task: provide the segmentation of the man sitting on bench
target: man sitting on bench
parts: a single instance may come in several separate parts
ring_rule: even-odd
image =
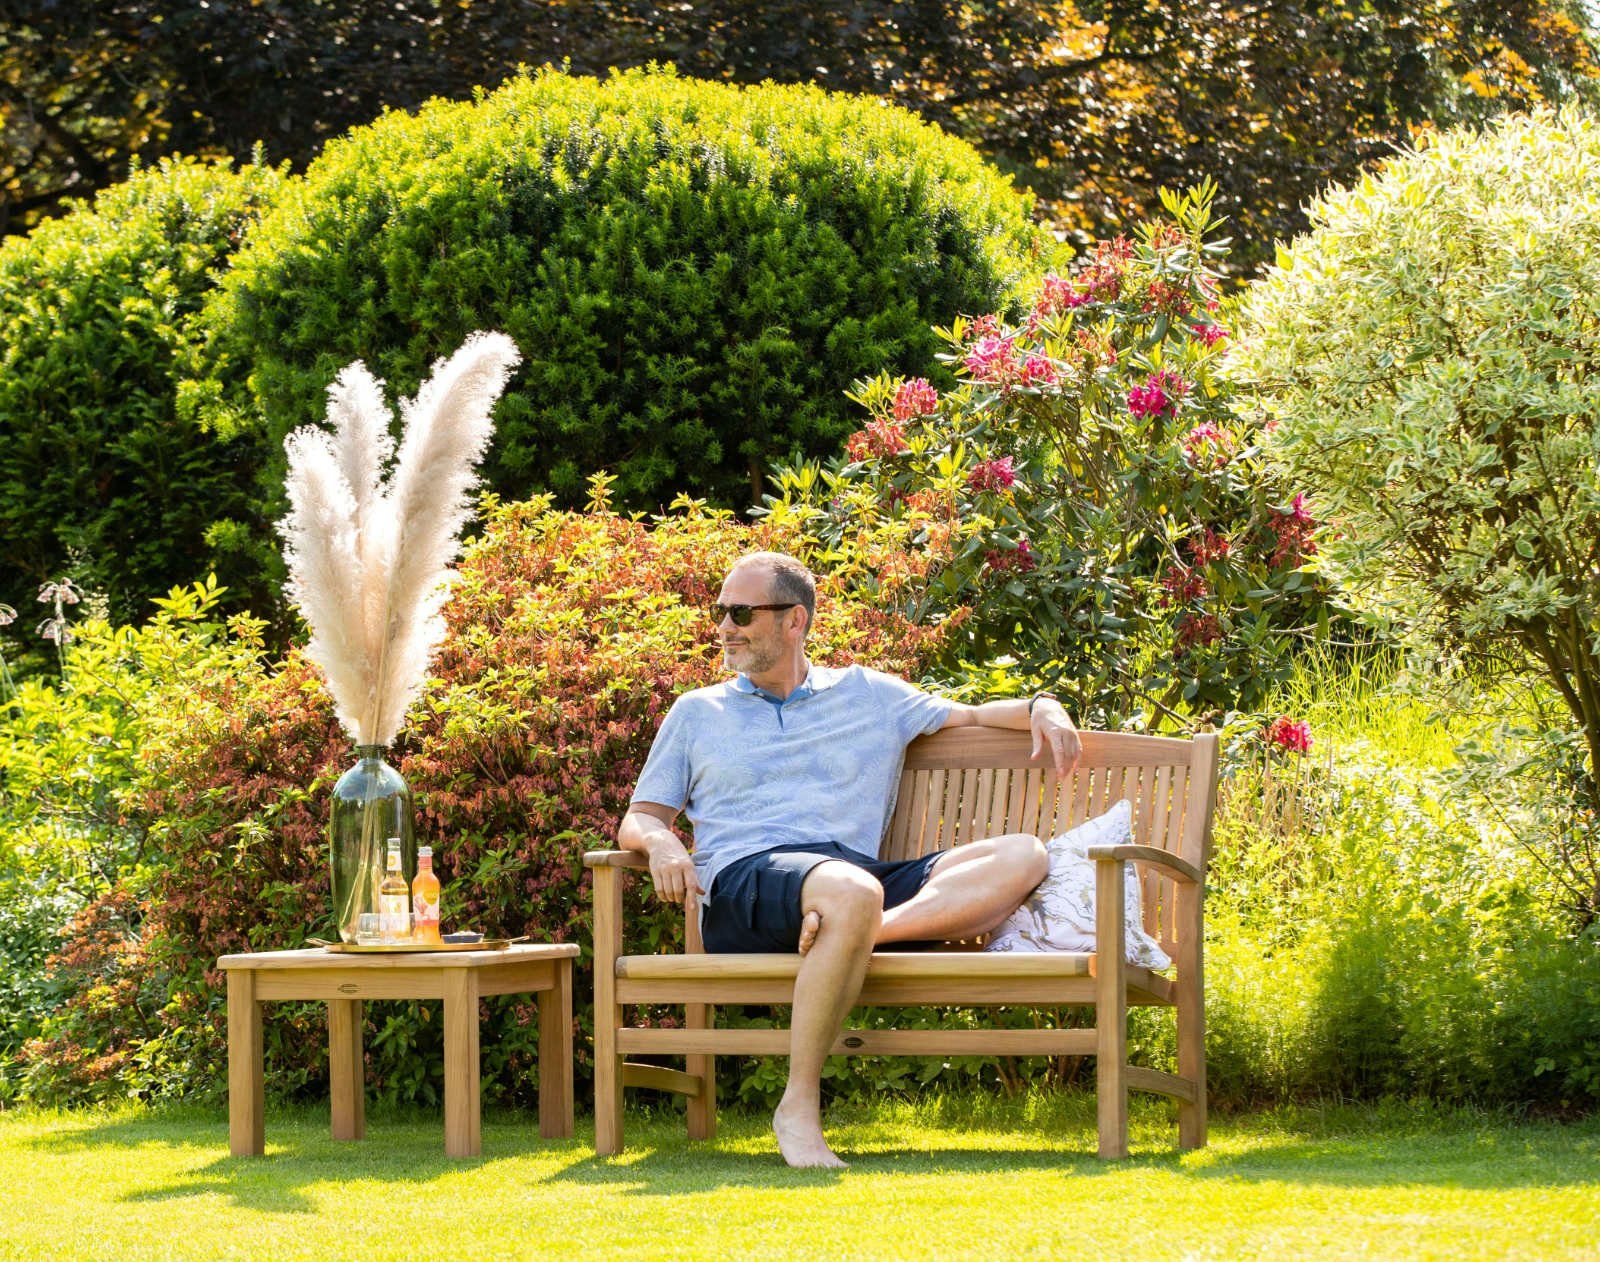
[[[726,666],[736,678],[679,696],[661,725],[619,831],[620,847],[647,854],[655,892],[667,902],[682,903],[691,889],[700,895],[702,936],[707,952],[789,952],[804,955],[793,992],[789,1080],[772,1125],[788,1165],[843,1167],[821,1133],[820,1086],[822,1064],[859,994],[872,951],[971,937],[993,930],[1015,910],[1047,873],[1046,847],[1033,835],[1011,833],[897,863],[876,859],[893,807],[906,746],[916,737],[945,727],[977,724],[1033,732],[1035,754],[1048,747],[1059,776],[1069,777],[1079,758],[1078,732],[1062,706],[1051,696],[967,705],[929,694],[898,678],[858,666],[837,670],[809,664],[803,648],[815,611],[815,579],[800,562],[784,554],[760,551],[741,558],[726,576],[714,611]],[[682,810],[694,828],[693,857],[671,826]]]

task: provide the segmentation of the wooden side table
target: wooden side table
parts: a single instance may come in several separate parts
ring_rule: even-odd
[[[227,972],[228,1008],[230,1148],[233,1156],[258,1155],[264,1152],[262,1002],[272,1000],[322,1000],[328,1003],[332,1136],[339,1140],[364,1138],[364,1062],[362,1046],[362,1004],[367,999],[442,999],[445,1031],[445,1150],[449,1157],[476,1157],[481,1151],[478,999],[489,995],[536,993],[539,1011],[540,1134],[547,1138],[570,1137],[574,1127],[572,1005],[572,961],[580,953],[576,944],[542,944],[483,951],[359,954],[330,953],[320,948],[223,956],[217,965]]]

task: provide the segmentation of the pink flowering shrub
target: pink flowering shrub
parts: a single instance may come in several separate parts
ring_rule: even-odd
[[[1325,583],[1306,566],[1316,554],[1318,522],[1302,494],[1273,480],[1258,456],[1259,428],[1235,411],[1221,367],[1230,345],[1216,278],[1226,247],[1213,239],[1209,188],[1167,199],[1169,217],[1097,246],[1074,275],[1046,275],[1028,309],[962,318],[943,331],[942,363],[957,384],[936,392],[925,377],[860,381],[851,394],[867,414],[843,461],[779,469],[764,510],[834,550],[859,549],[866,540],[890,542],[923,559],[921,577],[902,586],[899,597],[917,619],[971,607],[961,632],[948,640],[943,667],[955,673],[1010,656],[1024,687],[1041,680],[1072,695],[1079,713],[1096,722],[1188,723],[1211,713],[1254,709],[1287,667],[1290,647],[1327,628],[1331,606]]]

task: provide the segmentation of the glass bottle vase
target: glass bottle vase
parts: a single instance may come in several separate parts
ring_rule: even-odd
[[[358,761],[338,779],[332,790],[329,830],[333,907],[337,930],[342,941],[355,942],[360,915],[379,911],[379,887],[385,875],[386,838],[397,836],[401,839],[402,864],[408,887],[416,872],[416,846],[413,826],[412,795],[397,770],[384,760],[385,746],[357,746]]]

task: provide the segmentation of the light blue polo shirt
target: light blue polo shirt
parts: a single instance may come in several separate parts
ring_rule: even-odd
[[[863,667],[830,668],[812,665],[802,686],[781,702],[743,676],[683,694],[672,705],[657,734],[631,800],[683,809],[693,827],[695,873],[708,894],[718,872],[735,860],[782,844],[834,842],[875,857],[892,815],[906,746],[917,736],[940,729],[955,706],[950,699],[930,694],[896,677]]]

